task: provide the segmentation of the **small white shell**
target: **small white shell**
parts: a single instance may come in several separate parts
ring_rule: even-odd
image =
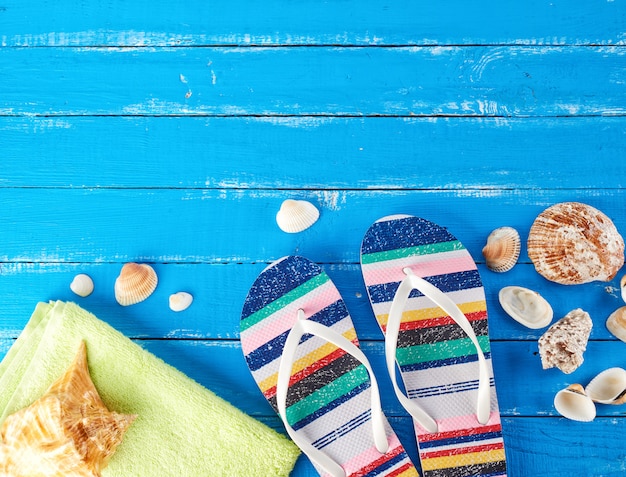
[[[583,387],[579,384],[573,384],[568,387],[558,392],[554,399],[554,405],[556,409],[562,416],[575,421],[588,422],[592,421],[596,416],[596,409],[594,403],[585,393]]]
[[[501,227],[492,231],[488,237],[487,242],[482,251],[485,258],[487,267],[492,271],[501,273],[508,271],[514,267],[519,257],[521,249],[521,241],[518,231],[511,227]]]
[[[621,292],[621,296],[624,302],[626,302],[626,275],[624,275],[621,280],[620,283]]]
[[[622,341],[626,343],[626,306],[623,306],[614,311],[608,318],[606,322],[606,326],[609,331],[616,337]]]
[[[318,209],[310,201],[287,199],[282,204],[276,216],[276,221],[280,229],[288,233],[298,233],[312,226],[318,219],[320,214]]]
[[[615,367],[607,369],[599,374],[589,383],[585,389],[586,394],[595,402],[606,404],[623,404],[626,400],[626,370],[619,367]]]
[[[70,285],[70,289],[77,295],[83,297],[87,297],[93,292],[94,288],[94,284],[91,278],[86,274],[77,274],[74,278]]]
[[[526,288],[518,286],[509,286],[501,289],[499,293],[499,300],[501,305],[507,314],[521,324],[532,329],[538,329],[549,325],[553,317],[553,310],[549,303],[538,293]]]
[[[190,306],[193,301],[193,296],[186,292],[177,292],[169,296],[169,306],[172,311],[178,312],[182,311],[186,309]]]

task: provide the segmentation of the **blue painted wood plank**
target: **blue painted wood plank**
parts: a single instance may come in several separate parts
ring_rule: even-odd
[[[622,117],[518,118],[331,118],[293,117],[289,118],[107,117],[0,117],[0,135],[5,163],[11,165],[0,170],[0,187],[131,187],[305,189],[426,189],[481,188],[526,189],[623,188],[626,184],[626,145],[626,119]]]
[[[2,49],[0,56],[0,67],[4,71],[0,109],[2,115],[286,115],[301,115],[504,116],[623,115],[626,111],[622,86],[626,79],[626,49],[619,47],[569,47],[528,47],[274,48],[146,48],[139,49],[87,48],[30,48]]]
[[[147,189],[112,189],[0,188],[0,221],[5,239],[0,254],[0,262],[122,262],[126,261],[234,263],[268,262],[289,254],[302,254],[319,263],[358,263],[360,246],[364,233],[374,221],[384,216],[399,213],[418,215],[448,227],[465,245],[478,261],[487,236],[495,228],[504,225],[514,226],[525,240],[535,217],[551,204],[568,200],[584,202],[605,212],[622,232],[626,230],[625,190],[470,190],[326,191]],[[288,198],[311,200],[321,211],[319,220],[310,228],[298,234],[287,234],[277,228],[275,216],[283,200]],[[524,247],[521,261],[529,261]]]
[[[120,263],[1,263],[0,268],[0,292],[3,297],[3,306],[0,318],[0,337],[15,338],[24,327],[36,302],[60,299],[76,302],[98,316],[108,317],[112,325],[128,336],[136,338],[183,339],[237,339],[239,335],[239,322],[242,305],[249,288],[266,264],[153,264],[159,277],[159,284],[154,294],[142,303],[129,307],[122,307],[115,301],[113,289],[115,280],[121,268]],[[605,328],[605,320],[614,310],[623,305],[617,287],[620,276],[609,283],[599,282],[571,287],[548,282],[536,273],[531,264],[519,264],[512,271],[502,274],[492,273],[482,263],[479,268],[485,289],[489,314],[491,340],[521,340],[536,342],[545,329],[529,330],[505,314],[498,301],[498,290],[507,285],[521,285],[540,292],[554,308],[554,322],[578,306],[589,312],[594,323],[591,338],[597,340],[617,341]],[[324,267],[339,289],[354,320],[359,337],[365,340],[382,340],[382,335],[374,318],[361,275],[360,267],[355,264],[325,264]],[[77,273],[88,273],[95,283],[94,293],[85,299],[70,292],[69,285]],[[195,297],[191,308],[179,313],[172,312],[168,306],[169,295],[178,291],[188,291]]]
[[[160,46],[233,44],[244,45],[301,45],[322,44],[357,45],[408,44],[621,44],[624,40],[624,5],[620,2],[597,2],[573,1],[565,3],[533,0],[518,4],[487,1],[477,4],[454,0],[435,2],[398,1],[389,3],[354,1],[334,2],[318,2],[311,0],[295,2],[283,1],[247,2],[244,6],[221,0],[170,5],[145,0],[130,2],[111,0],[90,4],[89,8],[71,1],[37,2],[6,0],[3,4],[0,14],[3,30],[0,36],[0,46]]]

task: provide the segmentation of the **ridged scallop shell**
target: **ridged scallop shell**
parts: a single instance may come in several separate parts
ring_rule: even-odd
[[[563,318],[554,324],[539,338],[538,345],[543,369],[557,367],[564,373],[569,374],[576,370],[584,361],[583,356],[592,327],[592,321],[588,313],[580,309],[574,309]]]
[[[626,370],[619,367],[614,367],[605,370],[592,379],[585,389],[586,394],[595,402],[605,404],[609,404],[618,405],[626,402]]]
[[[116,280],[114,289],[116,299],[120,305],[126,306],[138,303],[146,299],[153,293],[156,288],[158,281],[156,273],[150,265],[133,263],[131,262],[124,265],[121,270],[120,274]]]
[[[508,271],[514,267],[519,257],[521,248],[521,241],[518,231],[511,227],[501,227],[492,231],[488,237],[487,242],[482,251],[485,258],[487,267],[494,272],[504,272]]]
[[[69,477],[99,477],[122,440],[125,432],[137,416],[125,415],[109,411],[103,403],[89,375],[87,364],[85,343],[82,343],[76,358],[66,373],[50,387],[42,397],[29,406],[7,417],[0,429],[0,475],[6,476]]]
[[[553,317],[553,310],[549,303],[538,293],[526,288],[518,286],[509,286],[501,289],[499,293],[499,301],[506,313],[522,325],[532,329],[538,329],[549,325]]]
[[[193,296],[186,292],[178,292],[173,294],[169,298],[169,306],[172,311],[179,312],[184,310],[188,308],[192,304],[193,300]]]
[[[554,403],[555,409],[564,417],[576,421],[589,422],[596,418],[596,409],[594,403],[585,393],[583,387],[579,384],[573,384],[555,394]]]
[[[606,322],[606,326],[609,331],[616,337],[622,341],[626,343],[626,306],[623,306],[614,311],[608,318]]]
[[[576,202],[566,202],[557,204],[543,211],[535,220],[531,227],[528,239],[528,254],[537,271],[548,280],[563,284],[580,284],[595,281],[610,281],[624,264],[624,241],[611,220],[604,214],[591,206]]]
[[[70,285],[70,289],[76,294],[82,297],[88,296],[92,293],[94,289],[94,285],[93,281],[89,275],[83,274],[77,274],[74,278]]]
[[[301,200],[286,199],[282,204],[276,216],[276,221],[280,229],[288,233],[298,233],[312,226],[318,220],[320,213],[316,206],[307,201]]]

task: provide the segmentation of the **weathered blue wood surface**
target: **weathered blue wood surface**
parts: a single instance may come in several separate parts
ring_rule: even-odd
[[[626,365],[626,347],[603,326],[608,314],[622,304],[618,288],[623,269],[613,281],[568,287],[548,282],[536,273],[523,246],[520,262],[510,273],[496,274],[486,269],[481,253],[488,232],[501,225],[515,226],[525,239],[534,217],[550,204],[576,199],[605,211],[626,234],[626,4],[622,1],[441,2],[289,1],[243,2],[197,1],[174,5],[151,1],[39,2],[9,0],[0,5],[0,294],[0,357],[5,354],[39,300],[74,300],[235,405],[282,432],[281,424],[261,395],[245,366],[238,339],[239,310],[251,283],[268,262],[288,254],[298,253],[324,265],[347,301],[361,342],[384,386],[384,409],[414,459],[418,459],[409,419],[393,398],[384,369],[382,336],[371,312],[360,274],[358,250],[363,233],[380,216],[403,212],[422,216],[446,226],[464,242],[478,263],[487,292],[494,363],[510,476],[625,476],[626,406],[598,406],[598,418],[592,423],[575,423],[559,417],[552,404],[555,392],[573,382],[585,383],[604,368]],[[589,312],[595,322],[584,364],[572,375],[541,369],[536,343],[543,330],[527,330],[504,314],[496,298],[500,288],[514,283],[535,289],[549,300],[559,318],[578,306]],[[151,261],[159,274],[158,290],[145,302],[125,309],[114,302],[113,284],[123,262]],[[285,198],[306,198],[321,208],[320,221],[297,236],[282,233],[275,224],[274,215]],[[76,273],[89,273],[97,284],[94,294],[84,299],[73,295],[68,286]],[[192,307],[179,314],[167,309],[168,294],[187,289],[196,297]],[[317,475],[304,457],[294,472],[295,477]]]

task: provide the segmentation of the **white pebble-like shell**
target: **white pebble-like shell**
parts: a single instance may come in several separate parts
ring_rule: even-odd
[[[288,233],[298,233],[312,226],[318,220],[320,213],[316,206],[307,201],[301,200],[286,199],[282,204],[276,216],[276,221],[280,229]]]
[[[605,370],[592,379],[585,389],[586,394],[595,402],[606,404],[612,404],[616,405],[626,403],[626,370],[619,367],[614,367]]]
[[[487,239],[487,242],[482,251],[485,258],[487,267],[492,271],[500,273],[508,271],[514,267],[519,257],[521,249],[521,240],[518,231],[511,227],[500,227],[491,232]]]
[[[592,421],[596,416],[596,409],[594,403],[585,393],[583,387],[579,384],[573,384],[557,393],[554,399],[554,405],[556,409],[562,416],[575,421],[588,422]]]
[[[622,341],[626,343],[626,306],[623,306],[614,311],[608,318],[606,322],[606,326],[609,331],[616,337]]]
[[[178,312],[182,311],[186,309],[191,305],[193,301],[193,297],[190,293],[184,292],[179,292],[172,294],[169,298],[169,306],[172,311]]]
[[[533,329],[538,329],[549,325],[553,317],[553,310],[549,303],[538,293],[526,288],[518,286],[509,286],[501,289],[499,293],[499,300],[501,305],[508,315],[524,326]]]
[[[138,303],[146,299],[153,293],[156,288],[158,281],[156,273],[150,265],[146,264],[139,264],[130,262],[124,265],[115,283],[114,291],[116,299],[120,305],[127,306]]]
[[[85,274],[77,274],[74,278],[70,285],[70,289],[77,295],[83,297],[87,297],[92,293],[94,289],[94,285],[93,281],[89,275]]]

